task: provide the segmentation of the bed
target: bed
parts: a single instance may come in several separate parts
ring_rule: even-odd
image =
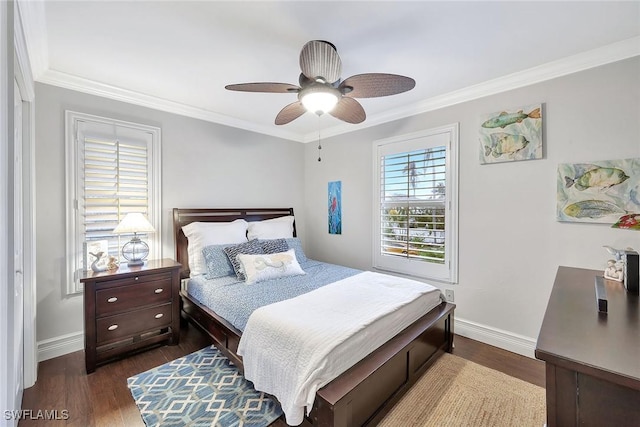
[[[305,424],[317,426],[348,426],[375,425],[439,356],[446,352],[451,352],[453,343],[454,305],[443,301],[414,321],[379,347],[316,392],[313,406],[305,418]],[[293,216],[293,208],[275,209],[270,208],[244,209],[177,209],[173,209],[173,226],[177,261],[182,264],[181,278],[186,279],[190,278],[191,268],[189,264],[188,241],[182,228],[192,223],[227,223],[240,219],[252,222],[268,220],[282,217]],[[211,338],[216,346],[243,372],[245,368],[243,359],[238,353],[242,333],[237,321],[231,322],[183,289],[181,293],[181,310],[184,318],[204,330]],[[293,223],[293,238],[297,234]]]

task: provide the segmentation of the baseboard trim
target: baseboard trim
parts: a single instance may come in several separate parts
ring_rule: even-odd
[[[454,328],[456,334],[519,354],[535,359],[535,353],[536,340],[531,338],[520,335],[467,320],[456,317]]]
[[[536,340],[534,339],[460,318],[455,318],[455,333],[462,336],[472,339],[519,354],[532,358],[534,358]],[[38,342],[38,360],[39,362],[84,349],[84,333],[76,333],[68,334]]]
[[[37,342],[38,362],[39,362],[61,356],[70,353],[84,349],[84,333],[76,333],[68,334],[40,341]]]

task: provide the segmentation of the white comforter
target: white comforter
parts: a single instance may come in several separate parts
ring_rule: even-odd
[[[440,302],[440,292],[437,288],[421,282],[373,272],[364,272],[291,299],[265,306],[253,312],[249,319],[239,344],[238,353],[243,357],[245,378],[253,382],[256,389],[274,395],[280,401],[288,425],[299,425],[303,420],[305,407],[311,410],[317,390],[328,383],[420,317]]]

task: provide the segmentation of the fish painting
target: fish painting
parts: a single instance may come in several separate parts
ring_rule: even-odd
[[[501,112],[498,116],[493,117],[485,121],[481,126],[485,128],[497,128],[499,127],[504,129],[507,126],[516,123],[520,123],[524,120],[528,118],[537,119],[541,118],[541,108],[536,108],[529,113],[524,113],[522,109],[514,113]]]
[[[611,167],[596,167],[574,178],[564,176],[566,189],[574,186],[576,190],[582,191],[591,188],[596,188],[605,189],[622,183],[630,178],[622,169]]]
[[[588,218],[595,219],[610,215],[617,215],[624,214],[627,212],[615,204],[601,200],[583,200],[571,204],[565,207],[563,211],[568,216],[576,218]]]
[[[491,142],[491,146],[487,145],[485,147],[485,156],[491,155],[496,158],[500,157],[502,155],[513,155],[526,147],[529,142],[523,135],[504,133],[494,133],[490,135]]]
[[[640,199],[638,194],[640,190],[640,158],[615,159],[576,163],[562,163],[558,165],[557,176],[557,217],[559,221],[613,224],[620,218],[627,215],[640,212]]]
[[[529,105],[521,105],[514,108],[499,110],[481,116],[478,122],[482,125],[478,127],[479,135],[479,159],[481,164],[486,164],[539,159],[543,158],[543,129],[542,104],[533,104]]]

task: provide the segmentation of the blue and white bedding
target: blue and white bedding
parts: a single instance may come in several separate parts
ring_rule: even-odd
[[[276,396],[280,402],[288,425],[302,424],[305,410],[309,411],[313,406],[317,391],[409,326],[440,303],[440,290],[432,286],[415,280],[367,271],[343,279],[297,297],[261,307],[251,315],[239,343],[238,354],[243,357],[245,378],[254,383],[256,389]]]
[[[300,264],[306,275],[283,277],[247,285],[244,281],[238,280],[236,276],[226,276],[213,279],[206,279],[204,275],[196,276],[189,279],[187,287],[188,294],[228,321],[239,330],[243,332],[251,314],[260,307],[295,297],[321,287],[361,272],[360,270],[308,259]]]
[[[209,280],[203,275],[190,278],[186,289],[194,299],[207,306],[242,332],[238,353],[243,359],[246,378],[254,383],[256,389],[273,395],[280,400],[288,425],[297,425],[302,422],[305,410],[313,407],[316,391],[328,383],[442,302],[439,288],[418,281],[379,273],[365,272],[356,269],[306,259],[300,264],[306,274],[282,277],[251,284],[230,275]]]

